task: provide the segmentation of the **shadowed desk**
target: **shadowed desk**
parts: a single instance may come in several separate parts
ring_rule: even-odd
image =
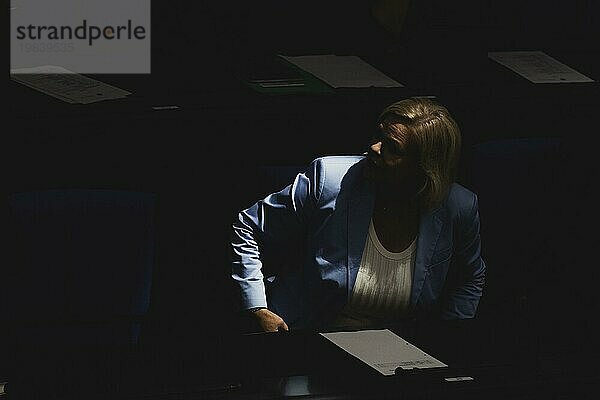
[[[533,328],[525,331],[518,321],[499,329],[491,324],[472,320],[464,321],[425,323],[408,322],[402,326],[388,328],[397,334],[448,365],[448,369],[411,371],[395,376],[384,376],[336,346],[316,332],[299,332],[256,334],[210,333],[204,337],[186,338],[177,343],[131,347],[70,348],[33,345],[18,349],[13,356],[14,366],[9,377],[9,393],[12,399],[30,398],[41,393],[44,398],[187,399],[264,399],[303,397],[321,399],[360,399],[388,398],[425,399],[505,399],[592,398],[600,387],[600,375],[594,365],[592,343],[580,343],[569,347],[550,342],[550,347],[544,344],[543,333]]]

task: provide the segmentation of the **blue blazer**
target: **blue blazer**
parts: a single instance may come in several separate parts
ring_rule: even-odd
[[[367,160],[362,156],[330,156],[315,159],[304,173],[298,174],[292,183],[279,192],[270,195],[241,212],[233,224],[231,245],[232,277],[240,290],[240,309],[263,306],[268,308],[283,318],[291,329],[325,327],[339,313],[351,294],[358,272],[374,206],[375,195],[373,185],[363,177]],[[411,313],[415,315],[423,314],[444,319],[474,318],[482,292],[485,276],[485,265],[480,253],[480,227],[477,196],[459,184],[453,184],[444,202],[434,210],[421,214],[417,244],[417,253],[410,300]]]

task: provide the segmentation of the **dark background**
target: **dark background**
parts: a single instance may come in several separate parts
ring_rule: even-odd
[[[533,213],[514,214],[523,220],[506,222],[493,198],[480,199],[485,259],[489,269],[488,288],[482,301],[481,317],[499,325],[518,317],[528,319],[551,331],[554,338],[573,333],[584,339],[592,336],[588,328],[598,311],[598,270],[595,256],[597,209],[594,187],[597,179],[598,82],[586,84],[535,85],[487,58],[487,51],[541,50],[597,81],[600,77],[598,1],[412,1],[401,35],[394,39],[369,17],[369,2],[265,1],[241,2],[193,1],[152,3],[152,73],[148,75],[99,75],[95,78],[133,92],[127,99],[71,106],[10,81],[4,95],[9,109],[2,135],[5,153],[3,194],[50,188],[119,188],[156,192],[159,200],[157,254],[150,310],[143,332],[144,340],[194,342],[214,330],[233,329],[227,257],[229,226],[236,213],[264,194],[257,179],[257,166],[306,164],[320,155],[363,152],[380,111],[391,102],[414,95],[432,95],[449,108],[463,130],[464,143],[460,182],[470,187],[472,149],[476,144],[499,138],[551,137],[561,139],[561,152],[537,173],[548,180],[535,180],[521,199]],[[251,58],[278,54],[357,54],[405,86],[397,89],[337,89],[334,93],[272,96],[255,93],[233,77]],[[518,176],[511,165],[498,164],[494,171],[499,176]],[[11,246],[5,246],[3,265],[16,264]],[[178,110],[154,111],[152,106],[177,105]],[[524,236],[532,241],[530,246],[523,245]],[[527,275],[526,284],[515,277]]]

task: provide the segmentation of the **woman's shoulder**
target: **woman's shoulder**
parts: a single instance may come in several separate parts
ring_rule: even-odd
[[[351,166],[366,158],[362,155],[330,155],[328,156],[323,156],[319,157],[312,161],[311,165],[313,165],[317,168],[322,169],[333,172],[339,171],[340,172],[346,172]]]
[[[338,183],[352,171],[356,169],[359,165],[360,161],[365,160],[365,157],[360,155],[333,155],[331,156],[322,156],[312,161],[307,172],[310,173],[324,184],[334,184]]]
[[[365,157],[361,155],[331,155],[317,158],[313,160],[306,171],[306,175],[314,186],[317,198],[337,196],[343,185],[353,186],[362,177],[361,170],[361,161],[365,160]]]
[[[456,202],[471,201],[478,196],[473,192],[473,191],[459,183],[454,182],[451,186],[449,192],[448,198]]]
[[[476,212],[478,208],[478,199],[476,193],[459,183],[453,183],[450,188],[446,202],[446,207],[448,207],[453,214],[463,214]]]

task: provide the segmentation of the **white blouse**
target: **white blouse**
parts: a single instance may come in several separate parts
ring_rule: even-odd
[[[397,253],[391,252],[384,248],[378,238],[371,219],[367,238],[356,280],[349,301],[333,324],[331,328],[367,328],[371,326],[380,325],[386,321],[393,320],[406,315],[410,299],[416,252],[416,238],[404,251]]]

